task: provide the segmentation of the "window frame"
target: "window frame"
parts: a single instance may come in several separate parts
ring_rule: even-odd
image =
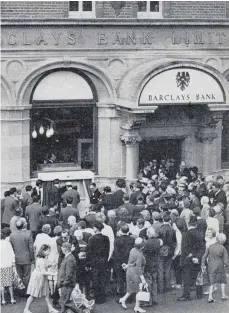
[[[78,11],[70,11],[70,2],[69,5],[69,18],[77,18],[88,19],[95,18],[95,7],[96,1],[91,1],[92,3],[92,11],[83,11],[83,1],[78,1],[79,6],[78,7]]]
[[[148,19],[146,18],[153,19],[159,19],[163,18],[162,11],[163,5],[163,1],[159,1],[159,11],[157,12],[151,12],[150,9],[150,1],[146,1],[146,11],[144,12],[138,11],[137,14],[137,18],[140,19]]]

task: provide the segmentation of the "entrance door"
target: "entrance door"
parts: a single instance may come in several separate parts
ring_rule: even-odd
[[[169,159],[174,158],[176,167],[180,164],[181,160],[181,144],[182,140],[180,139],[159,139],[157,140],[143,140],[140,144],[139,155],[140,167],[142,166],[144,162],[148,162],[152,160],[153,159],[157,159],[158,163],[162,158]]]

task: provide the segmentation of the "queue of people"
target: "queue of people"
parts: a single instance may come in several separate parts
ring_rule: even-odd
[[[42,207],[42,181],[34,188],[27,186],[21,195],[15,187],[6,192],[3,203],[1,239],[5,246],[4,254],[8,255],[7,261],[1,263],[1,272],[2,304],[6,304],[5,297],[5,288],[9,287],[11,303],[15,303],[13,292],[13,279],[12,268],[15,267],[24,285],[24,295],[28,297],[24,313],[30,313],[30,307],[35,297],[44,297],[50,312],[65,312],[69,302],[81,289],[85,305],[90,306],[105,302],[110,285],[114,286],[118,304],[125,309],[130,298],[135,295],[134,312],[146,312],[141,305],[150,306],[158,304],[158,294],[166,293],[174,289],[182,290],[178,301],[187,301],[191,299],[192,286],[195,286],[197,299],[201,299],[207,292],[209,304],[215,301],[213,294],[218,282],[221,286],[221,301],[229,299],[225,289],[229,267],[228,253],[229,249],[229,183],[220,175],[215,180],[212,176],[202,177],[196,167],[187,168],[183,161],[177,171],[174,165],[174,160],[161,160],[160,164],[153,160],[143,166],[136,181],[127,186],[125,180],[120,178],[116,182],[116,191],[112,193],[111,186],[106,186],[103,190],[99,190],[94,182],[90,184],[90,211],[81,219],[77,207],[81,197],[68,181],[66,190],[62,196],[59,191],[59,180],[54,180],[49,207]],[[144,288],[149,290],[149,301],[142,303],[139,290]],[[203,277],[207,272],[209,283],[209,290],[203,291]]]

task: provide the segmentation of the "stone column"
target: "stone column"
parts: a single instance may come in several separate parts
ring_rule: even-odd
[[[141,141],[141,137],[140,136],[136,130],[128,131],[122,135],[120,136],[121,140],[125,143],[126,147],[126,180],[128,181],[132,181],[137,179],[138,170],[139,164],[139,142]]]
[[[17,108],[10,109],[5,109],[1,111],[1,179],[1,189],[6,190],[13,186],[21,187],[25,182],[30,180],[30,126],[29,109]]]
[[[221,164],[222,142],[222,126],[223,112],[221,111],[214,111],[216,112],[212,112],[212,116],[213,120],[214,121],[216,126],[215,131],[217,134],[217,136],[215,140],[214,141],[215,148],[216,166],[216,170],[220,170],[221,168]]]
[[[202,143],[202,171],[204,175],[210,174],[211,173],[216,170],[216,152],[214,148],[214,141],[217,137],[218,136],[216,131],[205,129],[200,131],[195,134],[197,139]]]

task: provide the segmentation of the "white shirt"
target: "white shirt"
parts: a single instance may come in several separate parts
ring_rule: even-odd
[[[51,248],[52,244],[52,239],[48,234],[42,233],[37,235],[34,243],[35,252],[36,256],[38,252],[42,245],[45,244],[50,245]]]
[[[104,227],[105,228],[103,228],[101,233],[109,238],[110,246],[110,248],[108,260],[109,261],[113,253],[114,249],[114,234],[112,228],[108,225],[104,223],[103,222]]]
[[[10,242],[6,240],[1,240],[1,257],[0,268],[2,268],[11,267],[13,262],[15,262],[15,255],[12,246]]]
[[[206,221],[207,225],[207,228],[211,228],[215,230],[217,234],[218,232],[219,234],[219,223],[218,219],[217,219],[214,217],[208,217]]]
[[[174,256],[182,255],[181,254],[181,249],[182,239],[182,235],[179,229],[177,227],[175,231],[176,237],[176,247],[174,252]]]

